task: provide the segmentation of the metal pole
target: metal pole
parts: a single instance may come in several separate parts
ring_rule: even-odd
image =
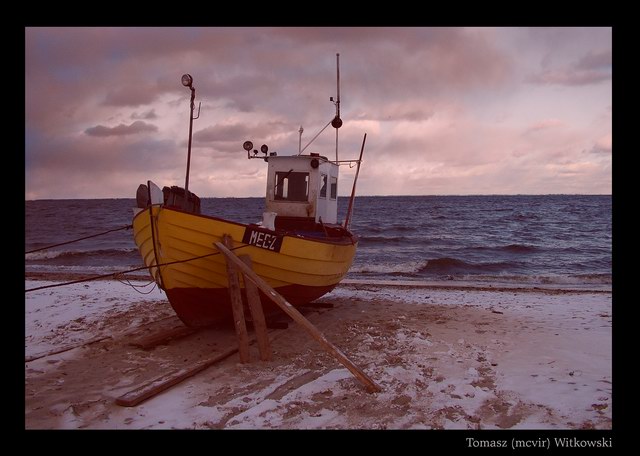
[[[194,118],[193,117],[195,93],[195,87],[190,87],[191,91],[190,112],[189,134],[188,143],[187,167],[186,169],[185,192],[185,202],[187,199],[187,195],[189,182],[190,160],[192,140],[192,130],[193,122]]]

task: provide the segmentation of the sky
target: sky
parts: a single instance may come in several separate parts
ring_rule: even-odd
[[[266,162],[247,159],[241,144],[248,139],[282,155],[298,154],[300,126],[303,147],[335,116],[336,54],[340,54],[340,111],[343,125],[339,130],[339,160],[358,158],[365,132],[367,136],[356,192],[362,195],[584,194],[611,194],[612,186],[612,28],[407,28],[325,27],[99,28],[25,28],[25,199],[92,198],[134,198],[138,185],[152,179],[159,187],[185,184],[191,91],[180,83],[184,73],[192,74],[201,116],[194,121],[189,189],[201,197],[265,196]],[[335,159],[336,130],[329,126],[306,150]],[[356,167],[341,165],[339,195],[350,195]]]

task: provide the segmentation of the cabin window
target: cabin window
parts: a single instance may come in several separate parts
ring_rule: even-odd
[[[276,172],[275,200],[295,201],[304,202],[308,201],[309,173],[287,171],[289,172]]]
[[[337,177],[331,177],[331,199],[333,200],[337,199]]]
[[[321,182],[320,197],[322,198],[326,198],[327,194],[327,175],[325,174],[321,174]]]

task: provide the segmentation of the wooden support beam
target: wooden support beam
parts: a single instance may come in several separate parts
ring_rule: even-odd
[[[266,361],[271,360],[272,352],[270,347],[265,318],[260,298],[258,289],[254,283],[246,279],[243,273],[243,279],[248,303],[252,318],[253,325],[258,345],[261,360]],[[242,255],[238,257],[247,267],[252,268],[252,263],[250,255]]]
[[[225,255],[228,263],[232,263],[244,274],[245,278],[251,281],[289,316],[296,322],[302,326],[325,350],[336,358],[341,363],[359,380],[364,384],[368,392],[374,392],[381,391],[381,388],[335,346],[327,340],[325,336],[298,311],[266,282],[261,278],[224,245],[219,242],[215,242],[216,248]]]
[[[238,351],[238,348],[232,348],[213,357],[207,360],[202,361],[189,368],[176,369],[154,379],[126,393],[115,400],[116,404],[127,407],[131,407],[140,403],[149,398],[154,396],[176,384],[198,373],[216,363],[232,355]]]
[[[230,299],[233,313],[234,323],[238,341],[240,362],[246,363],[250,362],[249,342],[244,313],[240,286],[237,269],[233,262],[227,261],[227,268]],[[233,248],[233,243],[232,238],[228,235],[223,235],[223,243],[229,248]]]

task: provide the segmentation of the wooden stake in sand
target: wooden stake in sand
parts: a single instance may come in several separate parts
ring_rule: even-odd
[[[254,283],[249,280],[243,275],[243,279],[248,303],[252,318],[255,333],[258,345],[261,360],[268,361],[271,359],[271,350],[267,330],[266,322],[258,289]],[[252,268],[252,261],[250,255],[242,255],[238,257],[250,268]]]
[[[233,263],[242,273],[245,279],[252,282],[288,315],[305,329],[327,352],[333,356],[342,364],[359,380],[364,384],[368,392],[376,392],[382,389],[375,383],[357,366],[342,353],[339,349],[326,339],[324,335],[287,301],[243,262],[223,244],[215,241],[215,245],[221,253],[223,253],[227,259],[227,263]]]
[[[241,363],[246,363],[250,361],[249,344],[241,293],[238,272],[232,262],[227,261],[227,268],[230,298],[235,328],[238,340],[239,350],[239,355]],[[233,248],[232,244],[232,240],[230,236],[224,234],[223,241],[228,248]]]

